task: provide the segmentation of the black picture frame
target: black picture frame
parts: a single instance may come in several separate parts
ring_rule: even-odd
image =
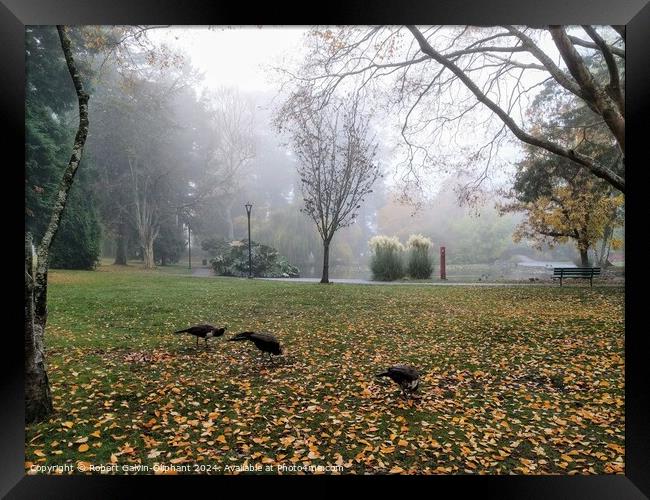
[[[558,24],[626,24],[626,113],[631,125],[628,129],[627,175],[631,186],[626,194],[626,264],[633,272],[626,275],[626,340],[625,344],[626,388],[626,442],[625,475],[583,476],[524,476],[330,477],[308,478],[330,485],[386,485],[389,480],[406,494],[415,482],[426,489],[419,491],[439,493],[441,487],[452,488],[454,497],[466,494],[503,498],[648,498],[650,494],[650,423],[647,383],[650,379],[650,366],[646,361],[643,288],[648,286],[641,243],[646,222],[642,203],[643,173],[646,162],[644,128],[650,101],[650,7],[645,0],[545,0],[494,0],[487,2],[464,0],[423,1],[403,0],[398,2],[351,0],[327,1],[307,14],[305,5],[283,6],[270,2],[253,7],[250,3],[164,0],[118,0],[104,1],[60,0],[0,0],[0,83],[3,119],[8,126],[2,142],[14,158],[10,161],[6,149],[2,155],[4,173],[14,175],[19,186],[24,158],[24,26],[32,24],[172,24],[178,25],[269,24],[279,25],[298,24],[467,24],[492,25],[501,23],[535,25]],[[22,338],[18,333],[23,324],[17,317],[18,327],[5,330],[0,398],[2,404],[0,426],[0,495],[10,498],[123,498],[137,495],[134,488],[144,486],[149,497],[161,490],[168,495],[185,494],[200,481],[210,481],[208,492],[228,495],[223,488],[241,491],[242,486],[268,486],[269,482],[280,482],[278,492],[292,490],[297,484],[294,478],[153,477],[105,476],[26,476],[24,472],[24,422]],[[15,224],[13,239],[17,253],[12,259],[17,288],[22,284],[19,224]],[[300,488],[295,491],[302,496],[311,494]]]

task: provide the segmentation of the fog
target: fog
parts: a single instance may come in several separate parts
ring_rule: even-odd
[[[296,174],[297,160],[287,135],[279,131],[273,117],[287,95],[280,68],[297,68],[305,56],[307,27],[181,27],[152,29],[109,55],[100,52],[87,55],[87,69],[93,91],[90,103],[90,133],[84,160],[92,174],[85,182],[96,202],[102,229],[102,257],[114,259],[122,252],[130,259],[143,258],[147,241],[151,242],[158,266],[188,261],[188,233],[195,266],[213,257],[203,243],[210,240],[244,240],[249,236],[244,203],[251,203],[251,239],[276,249],[307,278],[321,275],[322,243],[314,223],[305,213],[300,180]],[[525,242],[514,244],[512,236],[522,214],[499,214],[495,206],[501,199],[498,192],[512,183],[512,164],[521,157],[520,143],[505,140],[499,151],[495,169],[475,199],[461,204],[462,187],[473,181],[461,167],[466,148],[484,137],[495,124],[461,130],[438,154],[440,158],[455,157],[447,168],[420,173],[419,195],[408,201],[409,179],[404,170],[404,157],[397,146],[401,124],[385,109],[377,109],[370,126],[378,143],[377,160],[384,174],[361,204],[354,223],[336,232],[332,242],[329,276],[343,278],[368,277],[369,238],[377,234],[398,237],[404,244],[411,234],[421,234],[433,240],[432,256],[437,266],[440,247],[445,246],[448,266],[483,266],[477,276],[490,266],[530,259],[571,261],[577,258],[573,245],[536,249]],[[490,114],[479,110],[474,124]]]

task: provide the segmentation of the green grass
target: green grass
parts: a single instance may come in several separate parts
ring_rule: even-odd
[[[146,272],[137,267],[101,266],[97,272],[52,271],[50,275],[49,316],[46,339],[49,374],[56,413],[50,421],[26,428],[26,470],[32,465],[145,464],[152,470],[154,464],[188,466],[193,474],[195,465],[342,465],[344,473],[395,472],[457,474],[472,473],[590,474],[623,473],[624,441],[624,289],[577,284],[564,287],[465,287],[325,285],[228,278],[205,279],[187,276],[180,268]],[[214,340],[196,350],[194,337],[170,333],[200,321],[228,325],[228,333],[261,328],[277,334],[287,351],[276,367],[263,363],[252,345]],[[373,374],[393,363],[409,363],[423,371],[419,403],[400,401],[398,388],[375,380]],[[155,356],[150,362],[136,362],[127,357],[137,352]]]

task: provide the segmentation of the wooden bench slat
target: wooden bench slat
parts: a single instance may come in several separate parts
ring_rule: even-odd
[[[593,276],[600,276],[601,272],[601,267],[583,267],[565,268],[557,267],[553,269],[553,279],[560,279],[560,284],[562,287],[562,280],[565,278],[577,278],[590,279],[590,284],[593,285]]]

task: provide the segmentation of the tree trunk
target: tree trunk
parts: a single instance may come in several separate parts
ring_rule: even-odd
[[[325,240],[323,244],[323,264],[322,275],[320,283],[324,283],[325,284],[329,283],[329,251],[330,241]]]
[[[589,261],[588,248],[582,248],[578,251],[580,251],[581,265],[583,267],[589,267]]]
[[[153,247],[153,238],[149,238],[144,242],[143,253],[143,259],[144,265],[143,263],[145,269],[154,269],[155,265]]]
[[[603,233],[603,240],[602,238],[600,253],[598,261],[598,265],[602,267],[606,267],[609,254],[609,248],[611,243],[611,239],[613,235],[613,225],[607,225]]]
[[[26,240],[25,279],[25,342],[24,346],[25,364],[25,420],[27,424],[43,420],[53,411],[52,401],[44,359],[43,337],[46,317],[42,315],[43,308],[39,307],[41,313],[37,318],[36,309],[35,282],[35,268],[34,257],[31,242],[31,237],[28,233]],[[38,294],[41,299],[46,298],[46,292]]]
[[[78,100],[79,116],[79,123],[70,159],[61,179],[53,205],[50,220],[36,252],[32,244],[31,234],[27,233],[25,243],[25,418],[26,424],[41,421],[54,411],[45,364],[44,345],[44,336],[47,319],[47,286],[49,262],[49,251],[58,231],[75,175],[80,164],[89,128],[88,111],[89,96],[85,91],[72,55],[70,39],[62,26],[57,27],[62,49]]]
[[[126,223],[122,221],[119,226],[117,238],[117,242],[116,253],[114,264],[117,265],[127,265],[127,260],[128,238]]]

